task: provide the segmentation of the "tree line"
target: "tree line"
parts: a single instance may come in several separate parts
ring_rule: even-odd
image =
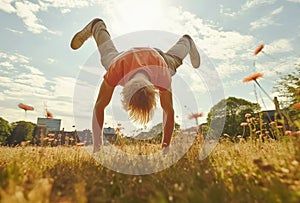
[[[30,122],[24,121],[19,121],[11,123],[11,124],[7,121],[4,118],[0,117],[0,145],[17,145],[21,143],[22,142],[27,141],[31,142],[33,138],[35,131],[36,124]]]

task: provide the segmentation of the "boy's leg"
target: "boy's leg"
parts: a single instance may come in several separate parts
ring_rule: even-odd
[[[111,39],[110,35],[106,28],[106,26],[103,21],[99,21],[93,26],[92,31],[93,36],[97,44],[98,49],[101,57],[101,62],[107,71],[113,59],[120,54],[117,50],[112,40]]]
[[[169,70],[172,77],[176,72],[176,70],[182,63],[182,59],[178,58],[177,56],[171,55],[167,53],[165,53],[159,49],[155,48],[155,50],[159,52],[159,53],[164,59],[167,64]]]
[[[71,48],[75,50],[80,48],[83,44],[89,37],[93,36],[97,44],[100,53],[102,66],[103,65],[107,71],[111,62],[113,58],[115,58],[119,53],[116,49],[114,45],[106,28],[106,26],[103,20],[97,18],[93,20],[74,36],[71,42]]]
[[[182,61],[189,53],[190,55],[191,62],[194,68],[198,68],[200,64],[200,56],[195,44],[191,37],[189,35],[185,35],[179,39],[174,46],[173,46],[164,54],[164,58],[166,61],[168,65],[169,69],[171,69],[172,73],[172,75],[176,73],[176,69],[182,64]]]

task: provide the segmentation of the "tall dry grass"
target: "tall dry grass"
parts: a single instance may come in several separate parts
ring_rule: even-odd
[[[201,143],[197,140],[184,157],[170,167],[158,173],[142,176],[124,175],[105,168],[97,162],[82,148],[69,148],[65,147],[47,148],[36,147],[0,148],[0,188],[1,202],[108,202],[300,202],[300,166],[295,143],[289,137],[280,141],[256,142],[245,142],[239,143],[225,142],[219,143],[209,157],[203,160],[199,160],[199,153],[201,149]],[[152,151],[157,150],[157,146],[145,145],[139,147],[129,146],[120,146],[124,149],[128,147],[128,151],[140,149]]]

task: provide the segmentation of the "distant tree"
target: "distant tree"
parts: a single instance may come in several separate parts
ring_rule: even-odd
[[[298,65],[295,69],[295,71],[291,72],[288,74],[281,77],[276,83],[274,87],[274,91],[278,93],[278,97],[280,98],[280,106],[285,116],[289,117],[289,121],[288,125],[293,128],[295,129],[299,129],[300,123],[300,109],[297,109],[293,107],[293,105],[300,102],[300,65]]]
[[[11,135],[11,127],[8,121],[7,121],[1,117],[0,118],[0,145],[5,145],[6,143],[7,138]]]
[[[234,136],[242,134],[243,129],[241,128],[240,124],[245,121],[245,114],[248,113],[253,114],[259,111],[261,109],[260,108],[259,104],[250,102],[246,100],[238,98],[233,97],[229,97],[229,98],[221,100],[221,101],[211,108],[207,118],[208,127],[211,126],[212,122],[217,123],[216,125],[216,126],[220,126],[222,125],[218,125],[218,122],[224,121],[225,118],[224,128],[222,129],[214,129],[222,133],[220,135],[227,134],[231,136]]]
[[[13,129],[11,134],[12,135],[8,137],[8,144],[13,144],[11,145],[19,144],[23,141],[31,141],[33,137],[34,130],[36,125],[30,122],[23,121],[19,121],[12,124]]]
[[[298,65],[295,69],[295,71],[291,72],[288,74],[281,77],[276,83],[274,87],[274,91],[278,93],[278,97],[282,99],[283,100],[279,103],[282,105],[282,108],[287,108],[297,102],[300,102],[300,65]]]

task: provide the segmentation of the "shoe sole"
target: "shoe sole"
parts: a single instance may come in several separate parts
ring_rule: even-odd
[[[97,18],[94,19],[89,23],[80,31],[75,34],[71,41],[71,45],[70,43],[71,48],[75,50],[80,48],[86,40],[92,36],[92,29],[95,23],[96,25],[96,23],[101,21],[104,22],[101,19]],[[84,38],[79,36],[81,35],[80,34],[86,30],[89,29],[90,29],[90,36],[88,36],[85,40],[85,36]],[[79,39],[83,38],[81,39],[83,39],[83,41]],[[88,28],[89,27],[91,28]]]
[[[199,68],[200,64],[200,55],[195,44],[193,40],[191,38],[190,42],[191,40],[191,48],[189,53],[190,55],[190,59],[192,64],[194,68]]]

